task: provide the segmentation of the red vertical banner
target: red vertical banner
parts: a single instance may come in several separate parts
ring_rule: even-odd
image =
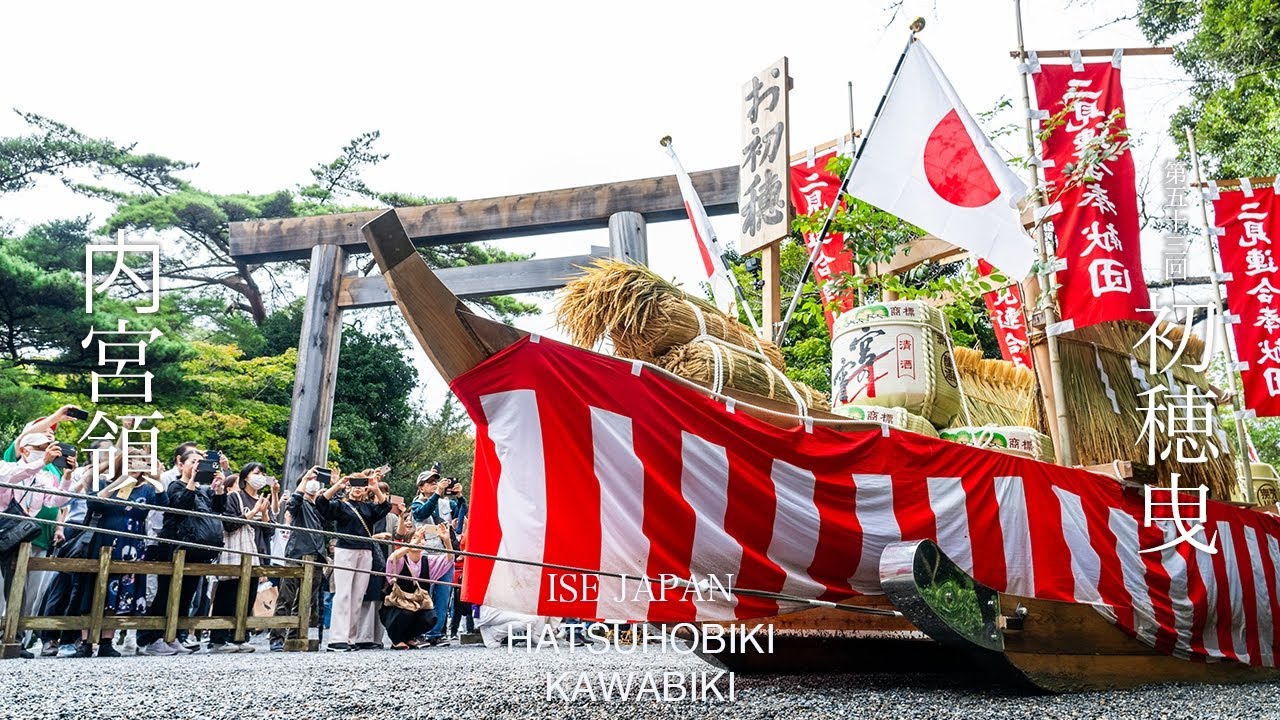
[[[1032,362],[1021,288],[1015,283],[1004,288],[983,294],[983,298],[989,313],[995,335],[1000,345],[1002,358],[1019,366],[1032,369]],[[978,265],[980,275],[987,278],[995,268],[984,260],[979,258]]]
[[[1150,300],[1141,265],[1135,169],[1132,154],[1116,134],[1126,129],[1119,64],[1105,63],[1042,66],[1033,76],[1038,106],[1042,111],[1041,128],[1048,131],[1041,145],[1050,208],[1062,207],[1052,218],[1057,242],[1059,302],[1064,332],[1107,321],[1126,320],[1151,321]]]
[[[1280,239],[1280,206],[1274,188],[1254,189],[1250,187],[1247,193],[1243,190],[1223,191],[1214,202],[1215,223],[1220,230],[1218,241],[1223,270],[1229,277],[1225,284],[1227,306],[1236,321],[1232,324],[1238,358],[1244,365],[1241,372],[1245,407],[1255,411],[1258,416],[1280,416],[1280,275],[1273,240]]]
[[[813,271],[825,309],[825,317],[830,333],[837,315],[850,309],[855,305],[854,292],[841,286],[843,277],[853,272],[853,255],[845,248],[843,234],[828,234],[815,261]],[[808,214],[818,210],[827,211],[836,200],[842,179],[826,170],[827,162],[836,156],[837,148],[832,148],[809,158],[804,158],[791,164],[791,198],[797,214]],[[806,250],[812,253],[817,240],[817,233],[805,233]]]

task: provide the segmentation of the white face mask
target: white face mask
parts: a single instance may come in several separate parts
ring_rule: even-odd
[[[314,495],[319,493],[322,487],[320,481],[313,479],[306,482],[303,489],[305,495]]]
[[[257,474],[248,479],[249,484],[254,490],[258,490],[267,485],[268,483],[268,479],[265,475]]]

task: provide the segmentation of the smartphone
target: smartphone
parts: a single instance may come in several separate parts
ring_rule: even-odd
[[[57,444],[63,454],[54,460],[52,464],[60,470],[66,470],[68,466],[66,461],[67,457],[75,457],[78,451],[75,445],[59,442]]]
[[[326,486],[332,481],[332,470],[328,468],[318,468],[316,472],[316,479]]]
[[[215,450],[209,450],[206,454],[206,460],[211,462],[220,467],[222,456],[220,452]]]
[[[380,475],[384,475],[390,472],[392,466],[386,465],[382,465],[374,471]]]
[[[89,416],[88,412],[79,408],[70,408],[65,413],[68,418],[78,420],[87,420]]]
[[[349,482],[349,487],[367,487],[369,483],[368,478],[352,478]]]
[[[212,483],[216,472],[220,469],[218,462],[211,459],[203,459],[198,462],[196,472],[195,479],[198,484],[208,485]]]

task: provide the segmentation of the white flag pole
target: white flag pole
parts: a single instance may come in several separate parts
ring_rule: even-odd
[[[1045,324],[1045,350],[1043,354],[1034,343],[1032,349],[1033,363],[1045,406],[1046,424],[1054,444],[1056,463],[1066,466],[1075,465],[1075,449],[1066,404],[1067,400],[1063,382],[1057,336],[1047,331],[1058,321],[1056,298],[1053,288],[1055,275],[1050,271],[1046,277],[1049,287],[1043,289],[1036,274],[1032,273],[1024,282],[1026,304],[1034,310],[1042,292],[1049,294],[1044,308]],[[1022,97],[1025,114],[1024,126],[1027,145],[1027,158],[1036,157],[1035,136],[1031,113],[1029,76],[1025,71],[1022,75]],[[1038,222],[1034,230],[1041,267],[1048,268],[1050,256],[1042,222]],[[1020,0],[1014,0],[1019,61],[1027,62]],[[1044,206],[1044,196],[1041,190],[1038,166],[1029,163],[1034,207],[1038,209]],[[1049,376],[1050,383],[1047,389],[1043,382],[1045,373]]]
[[[917,18],[911,25],[911,31],[907,42],[897,61],[887,86],[878,104],[866,133],[846,173],[822,227],[817,236],[813,249],[810,253],[788,307],[774,335],[779,346],[783,343],[790,320],[797,308],[800,295],[821,250],[836,215],[841,197],[846,194],[848,184],[868,141],[873,134],[883,108],[894,86],[911,45],[916,41],[916,34],[924,28],[925,22],[923,18]]]
[[[1237,371],[1229,369],[1240,359],[1226,322],[1226,310],[1219,280],[1220,272],[1217,236],[1209,222],[1201,172],[1201,166],[1192,127],[1188,125],[1185,129],[1193,173],[1192,187],[1199,193],[1202,226],[1205,232],[1207,250],[1210,256],[1210,276],[1219,319],[1220,337],[1229,372],[1228,377],[1242,470],[1246,485],[1244,497],[1247,502],[1255,503],[1251,462],[1249,450],[1252,445],[1242,411],[1243,407],[1242,387],[1240,393],[1237,392]]]
[[[693,200],[697,202],[697,211],[706,221],[706,240],[710,254],[713,258],[713,273],[725,275],[735,294],[736,299],[747,318],[754,334],[758,337],[762,334],[754,316],[753,311],[728,260],[701,202],[696,196],[696,188],[692,188],[692,182],[690,177],[689,184],[695,196]],[[678,172],[687,176],[674,150],[671,136],[663,136],[660,142],[674,162]],[[697,230],[698,220],[691,217],[692,222]],[[690,213],[695,212],[691,204]]]

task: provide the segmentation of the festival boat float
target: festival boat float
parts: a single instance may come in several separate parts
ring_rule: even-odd
[[[463,593],[471,602],[541,616],[731,626],[772,625],[772,652],[702,652],[705,659],[742,673],[981,670],[1000,680],[1061,692],[1168,682],[1236,683],[1274,680],[1280,519],[1236,504],[1207,501],[1203,538],[1217,535],[1215,555],[1180,541],[1173,523],[1145,523],[1142,488],[1098,473],[1041,462],[1033,438],[977,447],[932,437],[933,431],[876,408],[821,410],[805,390],[768,371],[734,369],[741,353],[770,365],[771,348],[726,348],[715,338],[734,331],[704,308],[696,308],[698,341],[707,347],[665,361],[610,356],[536,336],[474,314],[438,280],[409,239],[393,210],[362,228],[370,248],[413,334],[478,425],[469,550],[520,562],[468,558]],[[655,365],[711,366],[712,382],[698,384]],[[894,347],[931,342],[927,336],[893,331]],[[965,363],[945,362],[919,371],[946,375]],[[715,577],[731,577],[733,594],[713,593]],[[926,412],[960,414],[938,397]],[[641,578],[687,578],[667,589]],[[1088,341],[1081,350],[1092,364],[1100,344]],[[616,348],[641,357],[655,348]]]

